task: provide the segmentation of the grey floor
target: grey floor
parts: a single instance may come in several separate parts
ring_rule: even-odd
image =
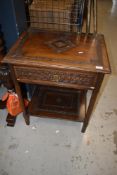
[[[7,114],[6,110],[1,110],[0,113],[0,175],[103,175],[117,175],[117,51],[117,1],[113,0],[113,4],[111,0],[98,0],[98,17],[99,21],[98,30],[99,32],[104,33],[107,45],[110,60],[112,68],[112,74],[106,77],[103,83],[98,100],[96,107],[93,113],[92,118],[86,133],[84,134],[80,133],[81,128],[81,124],[73,122],[60,120],[44,119],[34,117],[31,117],[31,126],[26,126],[23,119],[22,115],[19,115],[15,128],[6,127],[5,119]]]

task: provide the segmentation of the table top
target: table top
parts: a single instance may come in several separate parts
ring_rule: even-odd
[[[100,34],[95,35],[91,34],[85,35],[87,34],[81,34],[80,36],[75,34],[45,32],[39,31],[33,31],[31,32],[25,32],[22,34],[14,45],[4,59],[3,62],[11,64],[18,65],[37,67],[61,68],[68,69],[76,70],[80,70],[94,72],[110,73],[110,66],[106,47],[104,39],[104,36]]]

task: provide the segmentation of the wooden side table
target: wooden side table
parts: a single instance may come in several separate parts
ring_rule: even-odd
[[[21,103],[26,124],[30,123],[29,119],[30,113],[41,116],[61,118],[66,118],[74,120],[83,122],[82,132],[86,132],[85,131],[88,125],[99,90],[105,74],[110,73],[110,67],[105,44],[103,35],[97,34],[98,35],[87,34],[89,35],[81,34],[79,38],[79,36],[75,34],[70,34],[58,33],[35,31],[30,31],[22,34],[5,58],[3,62],[8,63],[10,67],[13,81],[15,86],[16,91],[19,96]],[[24,106],[23,99],[20,87],[20,82],[25,83],[38,84],[39,86],[34,94],[34,96],[30,105],[28,114]],[[88,90],[92,90],[91,100],[86,108],[86,95]],[[33,110],[31,113],[31,108]]]

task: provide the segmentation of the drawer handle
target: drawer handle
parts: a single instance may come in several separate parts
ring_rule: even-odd
[[[58,82],[60,78],[59,75],[53,75],[52,80],[53,81]]]

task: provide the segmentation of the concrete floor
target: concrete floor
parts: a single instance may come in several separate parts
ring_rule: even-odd
[[[113,5],[111,0],[98,0],[98,17],[99,21],[98,30],[99,32],[104,33],[107,45],[110,60],[112,68],[112,74],[106,77],[102,86],[98,102],[95,109],[90,123],[86,133],[84,134],[80,133],[81,128],[81,124],[69,121],[57,120],[44,119],[38,118],[31,118],[31,126],[26,126],[23,119],[22,115],[19,115],[15,128],[6,127],[5,120],[7,114],[6,110],[1,110],[0,113],[0,175],[103,175],[117,175],[117,52],[116,54],[117,46],[117,0],[113,1]]]

